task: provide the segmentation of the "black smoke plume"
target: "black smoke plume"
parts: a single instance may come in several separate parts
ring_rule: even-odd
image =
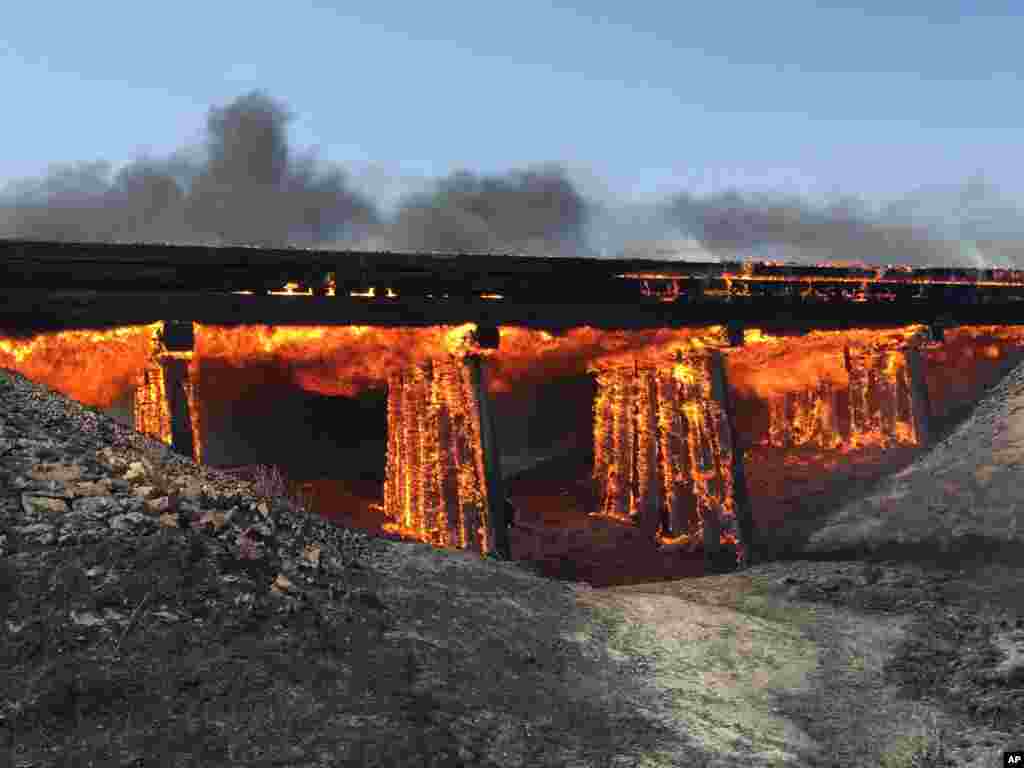
[[[288,110],[259,90],[209,111],[205,145],[180,151],[167,158],[140,158],[115,172],[109,163],[97,162],[57,167],[43,177],[10,185],[0,199],[0,237],[123,242],[240,243],[270,246],[291,245],[446,252],[493,252],[548,256],[601,254],[696,260],[746,258],[818,263],[849,260],[879,264],[991,266],[1024,265],[1024,213],[977,178],[965,187],[933,195],[914,195],[876,211],[854,199],[821,207],[802,200],[731,192],[700,197],[684,192],[662,205],[604,205],[588,202],[558,165],[487,175],[459,171],[400,203],[395,214],[384,220],[373,202],[357,192],[341,168],[319,162],[314,152],[292,150],[287,141]]]
[[[443,252],[504,252],[543,256],[576,255],[586,249],[587,205],[560,167],[549,166],[495,176],[479,176],[463,170],[440,181],[432,194],[418,196],[403,202],[383,238],[387,245],[397,250],[421,250]]]
[[[225,107],[211,109],[207,122],[208,138],[200,161],[181,153],[167,160],[139,159],[113,175],[110,165],[102,162],[56,168],[43,178],[14,185],[0,209],[0,236],[63,240],[140,242],[239,243],[269,246],[306,245],[335,241],[354,241],[364,236],[379,218],[372,204],[348,188],[346,175],[336,167],[321,167],[313,153],[294,154],[288,145],[286,133],[289,112],[258,90],[241,97]]]

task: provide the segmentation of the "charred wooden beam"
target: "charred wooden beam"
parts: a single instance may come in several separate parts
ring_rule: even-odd
[[[723,357],[716,351],[710,355],[709,362],[711,369],[713,388],[723,410],[723,426],[724,436],[729,442],[730,473],[732,484],[732,502],[737,528],[738,538],[744,549],[744,553],[740,563],[741,567],[754,562],[756,548],[752,511],[745,477],[743,449],[736,424],[735,407],[729,387]]]
[[[500,451],[493,412],[486,386],[486,369],[480,356],[468,355],[465,362],[470,371],[473,390],[479,415],[481,450],[484,467],[487,503],[487,511],[486,518],[489,550],[498,556],[507,559],[510,555],[509,547],[508,526],[511,521],[506,519],[506,508],[500,460]]]
[[[265,296],[198,293],[141,293],[79,292],[71,294],[22,292],[5,296],[0,303],[0,329],[13,334],[77,328],[100,328],[151,323],[168,320],[227,326],[251,324],[411,326],[471,323],[523,326],[553,331],[583,326],[607,329],[671,328],[709,326],[732,320],[773,333],[812,328],[826,330],[888,328],[917,323],[931,323],[938,315],[947,314],[951,322],[961,325],[1001,325],[1024,324],[1024,302],[965,305],[946,313],[948,306],[929,303],[808,303],[785,307],[776,299],[747,299],[725,303],[677,301],[666,303],[647,298],[631,304],[588,304],[584,293],[574,301],[544,303],[525,298],[518,300],[461,299],[433,300],[418,298],[372,299],[275,295]]]
[[[195,343],[194,323],[168,320],[163,323],[160,333],[160,341],[169,352],[193,352]]]
[[[91,289],[106,292],[118,289],[206,293],[239,290],[263,291],[291,282],[323,289],[330,274],[343,294],[353,288],[390,287],[410,298],[443,294],[467,299],[482,292],[505,293],[515,302],[635,303],[642,300],[652,281],[671,281],[679,290],[680,304],[730,302],[738,297],[763,295],[776,301],[801,305],[851,301],[858,292],[871,303],[909,303],[964,308],[991,301],[1001,305],[1024,299],[1024,270],[869,268],[758,263],[693,263],[647,259],[541,258],[491,254],[401,254],[286,248],[83,243],[0,240],[0,292],[9,294],[46,286],[48,291]]]
[[[635,460],[638,495],[636,506],[637,523],[646,539],[653,540],[657,532],[664,500],[660,492],[661,482],[661,464],[659,460],[658,409],[656,372],[652,370],[644,370],[638,384],[639,404],[636,410],[637,425],[634,431],[637,436],[637,455]]]
[[[925,359],[918,347],[910,345],[904,351],[909,382],[910,396],[914,433],[918,445],[927,446],[930,440],[930,429],[931,407],[926,378]]]
[[[144,369],[135,390],[134,413],[136,429],[171,446],[174,451],[197,461],[201,460],[201,446],[199,416],[199,405],[193,368],[190,364],[194,339],[191,327],[166,323],[155,339],[152,358]]]
[[[731,347],[741,347],[744,343],[744,327],[743,323],[735,320],[729,320],[726,324],[728,342]]]
[[[199,459],[193,421],[193,405],[197,399],[192,395],[188,360],[177,358],[170,358],[163,361],[165,389],[170,417],[171,447],[175,452],[198,461]]]

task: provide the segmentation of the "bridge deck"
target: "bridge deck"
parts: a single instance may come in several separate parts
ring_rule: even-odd
[[[1024,323],[1024,270],[801,265],[760,262],[701,263],[631,259],[545,258],[487,254],[444,255],[324,250],[146,244],[112,244],[0,240],[0,327],[10,330],[101,326],[171,320],[225,323],[417,325],[471,322],[522,325],[555,329],[584,325],[608,328],[670,327],[734,322],[779,330],[886,326],[943,320],[955,324]],[[288,284],[330,295],[275,295]]]

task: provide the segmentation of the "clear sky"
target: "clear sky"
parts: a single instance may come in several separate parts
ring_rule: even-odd
[[[173,3],[32,1],[5,3],[0,42],[4,150],[0,155],[0,182],[41,173],[52,163],[103,159],[118,165],[145,153],[161,155],[202,138],[206,112],[254,88],[264,89],[295,112],[292,139],[299,146],[319,145],[323,156],[382,184],[443,175],[461,167],[486,173],[551,161],[566,164],[585,193],[648,201],[679,190],[708,191],[730,186],[821,195],[852,194],[878,201],[927,185],[959,183],[979,172],[1013,198],[1024,201],[1022,61],[1024,6],[1018,2],[756,2],[556,2],[315,2],[304,0],[277,3],[177,0]]]

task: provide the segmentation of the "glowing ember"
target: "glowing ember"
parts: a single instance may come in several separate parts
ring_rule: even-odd
[[[383,386],[395,370],[418,364],[449,353],[469,353],[490,354],[491,350],[478,350],[472,340],[473,324],[458,326],[437,326],[426,328],[380,328],[367,326],[297,327],[254,326],[230,327],[197,325],[196,333],[196,356],[202,359],[214,359],[239,368],[254,364],[273,364],[287,371],[298,387],[329,396],[353,396],[366,389]]]
[[[713,367],[722,363],[713,353],[679,352],[674,363],[667,362],[658,367],[609,368],[603,364],[594,365],[598,383],[594,428],[595,454],[594,477],[603,489],[600,515],[636,524],[656,535],[662,543],[697,543],[703,540],[705,526],[717,533],[723,525],[731,530],[735,516],[731,437],[722,402],[723,395],[713,384]],[[725,541],[735,540],[729,532]]]
[[[199,399],[196,391],[197,369],[193,361],[191,352],[169,352],[158,339],[154,337],[152,355],[139,378],[134,393],[134,423],[137,430],[169,445],[173,444],[175,418],[186,420],[180,427],[188,429],[188,438],[191,442],[191,453],[197,462],[201,461],[202,451],[202,433],[199,420]]]
[[[713,372],[714,365],[760,421],[752,438],[779,449],[813,447],[825,469],[858,449],[922,444],[926,440],[928,408],[934,415],[978,393],[978,381],[987,381],[1024,354],[1024,329],[1016,327],[949,328],[942,343],[929,342],[924,325],[882,331],[813,332],[797,336],[770,335],[757,328],[744,330],[743,347],[730,347],[724,327],[609,332],[585,327],[558,333],[502,326],[498,349],[480,349],[473,324],[419,328],[223,326],[195,326],[195,353],[170,353],[154,339],[158,325],[44,334],[26,340],[0,339],[0,363],[87,404],[106,408],[133,391],[137,428],[168,443],[175,439],[173,414],[183,398],[192,440],[197,457],[201,455],[200,388],[209,396],[217,380],[203,377],[203,362],[259,370],[276,369],[297,387],[329,396],[353,396],[369,388],[388,387],[388,431],[384,502],[388,530],[440,545],[489,551],[488,513],[480,435],[479,402],[465,360],[469,355],[486,357],[492,394],[561,376],[596,375],[598,391],[594,407],[594,476],[602,493],[596,515],[633,526],[649,540],[695,547],[720,526],[720,541],[736,541],[732,531],[736,507],[732,440]]]
[[[15,370],[32,380],[45,385],[87,405],[104,408],[109,407],[133,389],[151,357],[154,336],[160,324],[125,327],[101,331],[68,331],[40,334],[27,339],[0,338],[0,366]]]
[[[385,530],[440,545],[488,552],[494,547],[488,536],[486,523],[488,512],[481,445],[479,412],[468,367],[455,357],[422,363],[391,375],[388,384],[388,447],[384,496]]]

